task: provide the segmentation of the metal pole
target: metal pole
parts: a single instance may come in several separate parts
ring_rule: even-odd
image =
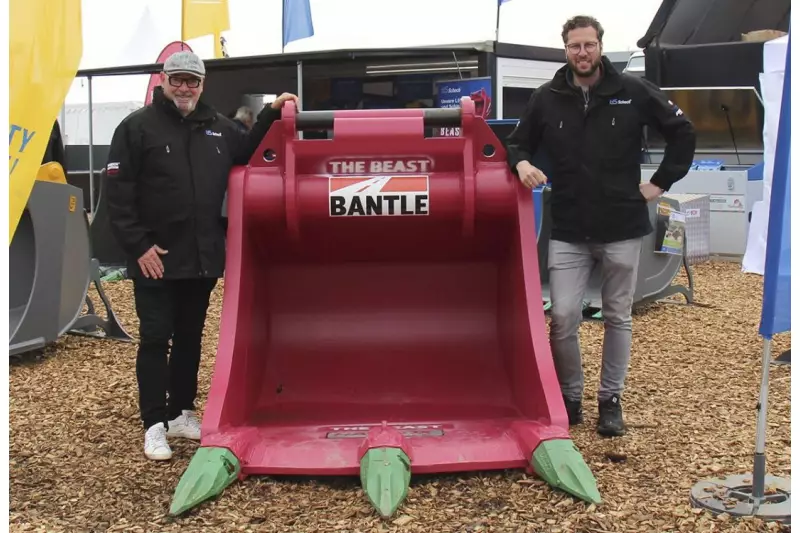
[[[758,414],[756,434],[756,446],[754,458],[753,483],[752,488],[753,503],[757,507],[762,501],[764,496],[766,469],[765,444],[766,439],[767,409],[769,385],[769,370],[771,354],[771,339],[764,338],[763,342],[762,363],[762,376],[760,396],[758,406]]]
[[[494,72],[496,96],[495,99],[495,111],[496,119],[503,119],[503,77],[498,63],[500,58],[494,53]],[[500,42],[499,35],[501,6],[502,2],[498,2],[497,5],[496,28],[495,42]]]
[[[302,110],[303,88],[303,66],[302,61],[297,61],[297,95],[300,101],[298,106],[298,110]]]
[[[298,103],[297,107],[298,111],[302,111],[303,93],[303,66],[302,61],[297,61],[297,89]],[[304,138],[304,131],[298,132],[300,140]]]
[[[94,210],[94,172],[93,149],[93,123],[92,100],[92,77],[88,75],[88,109],[89,131],[89,177],[90,199],[90,212],[93,220]]]
[[[61,117],[60,126],[62,134],[62,138],[65,145],[67,144],[66,127],[66,103],[63,104],[61,111]],[[66,173],[66,169],[65,170]]]
[[[496,92],[495,103],[495,111],[497,119],[504,119],[503,98],[503,77],[500,69],[497,65],[497,61],[495,61],[496,68],[495,69],[495,88]]]

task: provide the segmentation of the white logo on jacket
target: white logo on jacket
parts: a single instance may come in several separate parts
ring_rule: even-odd
[[[215,132],[211,130],[206,130],[206,135],[209,136],[222,137],[222,133],[220,132]]]
[[[111,177],[117,175],[119,171],[120,162],[109,162],[106,168],[106,172],[107,176]]]
[[[668,100],[668,102],[672,107],[672,109],[677,117],[683,115],[683,111],[675,104],[670,100]]]

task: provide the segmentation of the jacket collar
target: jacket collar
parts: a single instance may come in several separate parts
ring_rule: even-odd
[[[621,76],[607,57],[602,55],[600,68],[602,69],[602,75],[596,86],[591,90],[596,94],[609,96],[619,92],[622,88],[622,81]],[[557,92],[566,93],[576,93],[577,89],[568,77],[573,75],[567,63],[555,73],[551,86],[551,89]]]
[[[201,97],[198,101],[197,106],[194,111],[185,117],[186,120],[202,123],[215,120],[217,113],[211,106],[205,103]],[[173,101],[165,97],[162,86],[155,86],[153,96],[153,103],[157,108],[180,118],[184,118],[180,113]]]

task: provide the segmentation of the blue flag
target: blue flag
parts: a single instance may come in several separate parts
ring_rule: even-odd
[[[759,334],[769,340],[774,334],[791,331],[791,304],[790,211],[791,183],[790,162],[791,100],[791,38],[789,34],[787,46],[783,88],[772,180],[765,265],[764,288],[762,312]]]
[[[310,0],[283,0],[283,46],[293,41],[313,36],[314,32],[310,4]]]

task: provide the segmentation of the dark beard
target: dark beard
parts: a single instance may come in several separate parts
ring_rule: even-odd
[[[576,66],[573,65],[573,63],[569,63],[570,70],[572,71],[575,76],[582,78],[587,78],[592,76],[600,67],[600,61],[593,63],[592,68],[587,72],[579,72]]]

